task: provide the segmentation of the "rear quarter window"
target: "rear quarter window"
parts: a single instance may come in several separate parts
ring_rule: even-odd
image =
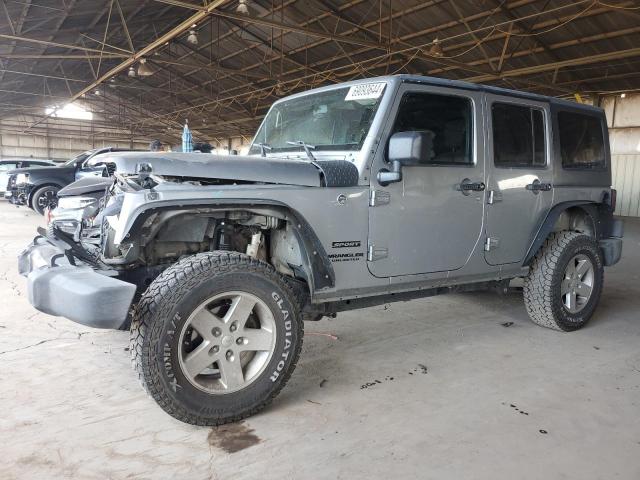
[[[558,123],[561,155],[563,168],[582,170],[600,170],[606,168],[606,161],[603,126],[600,118],[592,115],[560,111],[558,115]]]

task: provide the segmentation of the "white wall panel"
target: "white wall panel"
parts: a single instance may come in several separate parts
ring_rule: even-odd
[[[617,202],[616,215],[640,217],[640,154],[635,155],[612,155],[612,170],[613,186],[617,191]]]

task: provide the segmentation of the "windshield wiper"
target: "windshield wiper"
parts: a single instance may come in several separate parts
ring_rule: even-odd
[[[293,145],[303,147],[305,152],[307,156],[312,162],[316,160],[311,151],[311,150],[316,148],[315,146],[307,144],[303,141],[302,140],[298,140],[296,141],[287,141],[286,143],[290,145]]]
[[[260,149],[262,158],[263,157],[266,157],[266,152],[272,150],[272,147],[266,143],[258,143],[255,145],[258,145]]]

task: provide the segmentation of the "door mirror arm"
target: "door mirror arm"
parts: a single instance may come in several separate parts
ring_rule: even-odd
[[[395,160],[391,162],[391,170],[384,168],[378,172],[377,177],[378,183],[382,186],[386,186],[392,183],[398,182],[402,181],[402,165],[399,160]]]

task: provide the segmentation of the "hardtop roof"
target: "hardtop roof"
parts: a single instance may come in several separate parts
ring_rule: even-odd
[[[321,87],[296,94],[286,97],[274,103],[275,104],[279,103],[284,100],[304,96],[312,93],[347,87],[353,85],[383,81],[392,84],[397,85],[401,83],[410,83],[439,86],[469,90],[474,91],[481,91],[489,93],[544,102],[574,109],[583,109],[595,113],[601,113],[604,111],[599,107],[548,96],[528,92],[492,86],[442,78],[416,75],[401,74],[368,78]]]

